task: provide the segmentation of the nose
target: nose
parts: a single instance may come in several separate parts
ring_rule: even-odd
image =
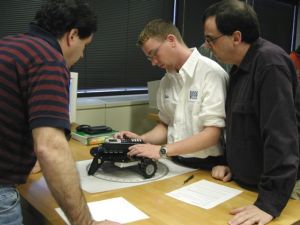
[[[211,49],[211,45],[207,42],[205,40],[204,45],[205,48]]]
[[[152,58],[151,61],[152,66],[156,66],[158,63],[158,61],[154,58]]]

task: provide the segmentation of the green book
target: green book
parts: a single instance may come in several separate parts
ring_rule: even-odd
[[[72,131],[71,134],[71,135],[73,139],[78,141],[85,145],[97,145],[103,143],[106,138],[110,138],[118,131],[113,130],[113,131],[105,133],[95,134],[87,134],[83,132]]]

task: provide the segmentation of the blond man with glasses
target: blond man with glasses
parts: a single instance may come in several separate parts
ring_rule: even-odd
[[[140,136],[129,131],[123,131],[116,135],[118,137],[141,138],[146,144],[136,145],[130,148],[129,155],[134,155],[143,156],[155,159],[170,157],[176,162],[186,166],[210,170],[215,165],[223,162],[223,152],[220,143],[220,137],[225,124],[225,105],[226,85],[228,77],[227,73],[214,61],[201,55],[196,48],[188,48],[182,39],[181,35],[177,28],[171,23],[159,19],[155,19],[147,24],[139,36],[138,43],[147,58],[152,64],[166,70],[166,74],[161,80],[159,89],[157,95],[157,100],[160,121],[152,130]]]

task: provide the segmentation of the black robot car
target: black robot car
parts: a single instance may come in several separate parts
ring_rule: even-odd
[[[143,157],[130,157],[127,155],[129,147],[136,144],[141,144],[144,142],[139,139],[121,139],[109,138],[111,139],[106,139],[104,143],[96,147],[91,148],[90,153],[94,158],[88,171],[88,175],[92,175],[102,166],[103,162],[108,161],[113,162],[117,166],[122,168],[131,166],[138,165],[139,168],[144,178],[150,178],[154,176],[157,169],[157,165],[156,161],[149,158]]]

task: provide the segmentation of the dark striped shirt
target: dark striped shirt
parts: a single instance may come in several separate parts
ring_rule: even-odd
[[[17,184],[24,183],[36,160],[33,148],[32,129],[39,127],[54,127],[69,130],[69,72],[59,46],[57,40],[49,34],[36,26],[31,25],[30,33],[4,37],[0,41],[0,147],[0,184]]]

